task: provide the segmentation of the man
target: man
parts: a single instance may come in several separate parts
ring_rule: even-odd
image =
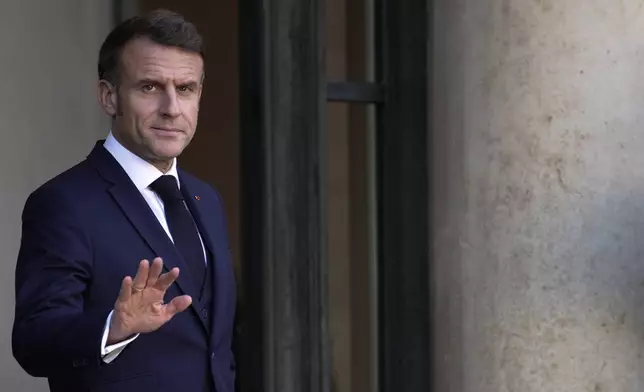
[[[99,102],[112,121],[112,129],[105,141],[99,141],[85,160],[51,180],[31,194],[24,207],[21,245],[16,268],[16,305],[12,344],[15,358],[30,375],[47,378],[53,392],[98,391],[138,392],[203,391],[233,392],[234,362],[231,347],[235,301],[234,277],[221,198],[210,186],[177,168],[177,159],[195,133],[204,76],[202,40],[194,26],[177,14],[161,10],[123,22],[108,35],[99,53]]]

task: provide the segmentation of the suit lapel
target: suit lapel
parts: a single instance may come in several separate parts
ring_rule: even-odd
[[[155,255],[163,259],[164,270],[168,271],[177,266],[182,271],[187,271],[187,267],[184,263],[181,256],[143,197],[117,162],[102,146],[99,142],[88,158],[94,165],[105,179],[113,185],[108,189],[115,201],[143,239],[153,251]],[[176,283],[183,293],[192,296],[192,307],[205,329],[205,324],[200,316],[199,292],[189,275],[180,273]]]
[[[207,249],[214,253],[215,251],[215,243],[213,235],[214,233],[210,219],[204,219],[207,214],[203,205],[197,198],[201,199],[199,196],[194,194],[191,190],[190,184],[188,184],[182,177],[180,172],[181,191],[197,225],[203,241]]]
[[[223,233],[219,233],[215,224],[217,217],[215,217],[212,208],[211,201],[207,200],[202,201],[200,196],[192,191],[194,188],[179,171],[179,175],[181,182],[181,190],[197,224],[206,248],[210,250],[212,255],[210,262],[209,268],[212,268],[212,275],[213,314],[212,337],[224,336],[220,330],[226,324],[215,322],[215,320],[224,320],[223,313],[226,309],[226,285],[227,273],[225,261],[220,259],[223,251],[228,251],[222,248],[215,239],[223,235]]]

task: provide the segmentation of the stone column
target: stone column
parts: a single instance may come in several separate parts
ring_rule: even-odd
[[[433,180],[433,258],[432,262],[435,390],[445,392],[625,392],[644,390],[644,195],[644,8],[641,1],[459,0],[436,0],[433,18]]]

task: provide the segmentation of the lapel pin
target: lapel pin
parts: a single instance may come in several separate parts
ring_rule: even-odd
[[[200,196],[195,196],[195,199],[198,201],[201,199]]]

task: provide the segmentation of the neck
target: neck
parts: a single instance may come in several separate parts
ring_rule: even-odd
[[[152,165],[164,174],[168,172],[172,166],[173,162],[173,159],[157,159],[151,158],[140,153],[139,149],[135,148],[131,145],[127,141],[120,137],[119,133],[112,131],[113,137],[125,148],[145,161]]]
[[[172,165],[172,160],[168,161],[153,161],[143,158],[143,159],[147,161],[163,173],[166,174],[170,169]]]

